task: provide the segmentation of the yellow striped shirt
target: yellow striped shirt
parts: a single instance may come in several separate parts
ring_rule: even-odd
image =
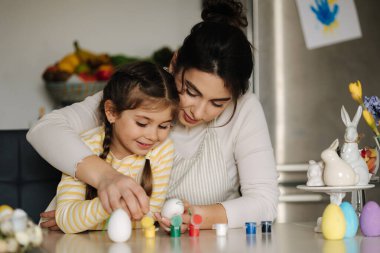
[[[76,233],[88,230],[97,230],[104,229],[106,220],[109,216],[102,206],[98,197],[91,200],[85,200],[86,188],[86,184],[66,174],[62,174],[61,180],[57,188],[57,200],[56,221],[61,230],[66,233]],[[170,174],[173,162],[174,152],[173,142],[168,138],[160,145],[148,152],[147,156],[131,155],[120,160],[113,156],[112,151],[108,154],[106,161],[111,164],[113,168],[125,175],[128,175],[140,183],[145,159],[150,159],[153,181],[152,195],[150,199],[150,212],[160,212],[166,196]],[[82,136],[83,140],[97,156],[103,151],[102,145],[104,137],[104,127],[99,127],[86,132]]]

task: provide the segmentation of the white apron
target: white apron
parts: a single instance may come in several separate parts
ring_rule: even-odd
[[[238,182],[232,182],[228,175],[226,166],[221,148],[218,141],[217,135],[214,128],[208,126],[204,137],[197,151],[191,158],[186,159],[176,152],[170,177],[167,199],[172,198],[178,198],[186,200],[195,205],[206,205],[219,203],[228,199],[233,199],[239,197]]]

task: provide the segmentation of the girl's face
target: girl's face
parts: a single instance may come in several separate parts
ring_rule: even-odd
[[[155,110],[149,109],[139,108],[132,110],[126,110],[118,115],[110,111],[106,112],[107,118],[113,125],[113,134],[111,148],[112,153],[118,158],[121,159],[129,155],[135,154],[140,155],[145,155],[152,149],[164,141],[168,136],[171,128],[172,120],[172,108],[166,107],[167,108],[153,109]]]
[[[182,73],[178,74],[175,79],[180,98],[180,109],[178,117],[182,125],[189,127],[193,127],[212,120],[219,116],[232,101],[232,96],[228,89],[224,85],[224,81],[219,76],[201,71],[193,68],[186,71],[182,83]]]

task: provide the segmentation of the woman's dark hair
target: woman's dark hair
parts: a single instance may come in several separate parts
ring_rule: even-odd
[[[179,102],[179,96],[172,75],[157,65],[147,62],[137,62],[132,64],[126,65],[117,70],[112,76],[103,90],[103,97],[98,107],[105,129],[105,136],[103,142],[103,152],[98,156],[105,160],[109,154],[111,142],[113,134],[113,128],[111,124],[107,119],[104,106],[107,101],[112,101],[114,112],[119,115],[125,110],[132,110],[141,107],[145,107],[155,109],[171,107],[172,111],[172,118],[176,118]],[[147,158],[143,170],[141,184],[149,197],[151,195],[153,182],[150,164],[150,162]],[[86,199],[92,199],[97,196],[96,189],[87,184],[86,195]]]
[[[247,26],[247,19],[243,12],[243,7],[241,3],[231,0],[211,0],[203,2],[203,6],[202,17],[203,21],[195,25],[192,29],[190,34],[184,40],[183,44],[178,51],[176,60],[173,66],[174,74],[182,73],[182,81],[186,71],[192,68],[205,72],[215,74],[224,80],[225,86],[231,93],[235,105],[232,116],[226,124],[230,121],[234,114],[236,109],[237,99],[247,91],[249,87],[249,79],[251,75],[253,67],[253,61],[252,46],[248,40],[242,29]]]

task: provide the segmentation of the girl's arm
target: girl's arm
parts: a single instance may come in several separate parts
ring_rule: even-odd
[[[66,233],[77,233],[93,229],[103,229],[105,220],[109,217],[109,214],[105,211],[100,202],[99,198],[95,198],[91,200],[85,200],[86,186],[83,182],[76,180],[70,176],[63,174],[60,182],[57,188],[57,201],[56,220],[57,224],[62,231]]]
[[[116,209],[126,205],[134,218],[142,217],[143,213],[148,212],[149,206],[149,199],[142,188],[132,179],[117,172],[108,164],[103,160],[93,154],[80,138],[80,134],[84,131],[95,127],[100,124],[97,109],[99,103],[101,99],[102,93],[100,92],[87,98],[83,101],[52,112],[46,115],[34,126],[29,131],[27,135],[27,139],[40,155],[54,167],[65,173],[97,188],[99,197],[106,211],[110,213]],[[124,199],[125,205],[120,204],[120,199]]]

